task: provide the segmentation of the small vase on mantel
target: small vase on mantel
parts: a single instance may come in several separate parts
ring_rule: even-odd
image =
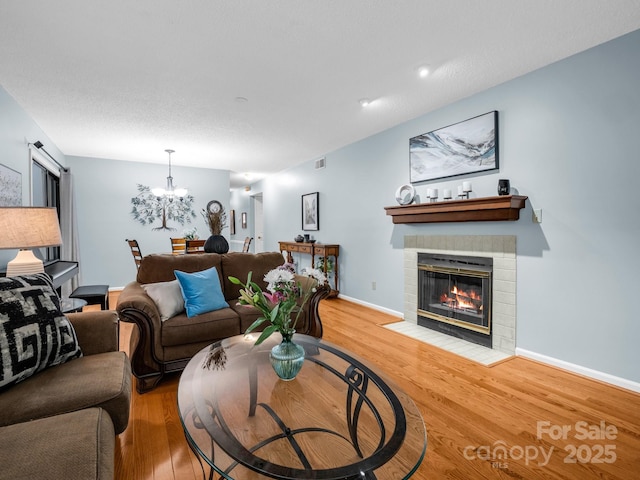
[[[282,336],[282,342],[276,345],[271,349],[270,356],[270,361],[273,368],[278,377],[286,382],[294,379],[301,369],[303,365],[305,356],[305,352],[303,347],[293,342],[292,337],[296,330],[291,330],[286,332],[281,332]]]

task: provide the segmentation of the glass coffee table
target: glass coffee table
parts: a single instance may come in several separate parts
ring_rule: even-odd
[[[260,346],[254,346],[257,334],[233,337],[217,342],[202,350],[191,359],[181,377],[178,389],[178,409],[187,440],[196,453],[224,479],[403,479],[411,477],[424,458],[427,443],[425,428],[420,412],[407,394],[361,359],[342,348],[314,337],[296,334],[292,340],[305,348],[306,358],[301,371],[294,380],[286,382],[278,379],[269,362],[269,350],[282,339],[279,334],[274,334]]]

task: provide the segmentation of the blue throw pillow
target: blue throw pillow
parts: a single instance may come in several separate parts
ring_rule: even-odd
[[[216,267],[198,272],[190,273],[175,270],[174,273],[180,285],[185,304],[186,311],[189,318],[205,313],[229,307],[223,295]]]

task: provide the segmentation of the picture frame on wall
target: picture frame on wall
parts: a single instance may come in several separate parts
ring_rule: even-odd
[[[241,217],[241,225],[243,229],[246,229],[247,227],[247,214],[246,212],[242,212]]]
[[[22,206],[22,174],[0,163],[0,206],[6,207],[15,206]]]
[[[473,118],[411,138],[409,143],[410,159],[410,183],[416,183],[499,169],[498,140],[498,111],[492,111]]]
[[[305,231],[315,231],[319,230],[319,193],[317,192],[302,195],[302,229]]]
[[[230,211],[230,235],[235,235],[236,231],[235,223],[235,211],[236,210],[232,209]]]

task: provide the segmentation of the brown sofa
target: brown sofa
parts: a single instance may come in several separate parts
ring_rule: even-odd
[[[0,391],[0,479],[112,479],[114,475],[114,456],[115,436],[126,429],[129,418],[131,391],[131,372],[129,360],[125,353],[118,351],[118,317],[114,311],[94,311],[67,315],[76,333],[83,356],[45,369],[18,383]]]
[[[120,294],[117,309],[121,320],[136,324],[131,341],[131,362],[138,392],[143,393],[154,388],[165,373],[181,371],[196,352],[218,340],[243,333],[259,316],[259,312],[252,307],[238,305],[237,301],[241,287],[230,282],[228,276],[235,276],[244,282],[251,270],[253,280],[264,289],[266,285],[262,279],[266,273],[284,263],[284,258],[279,252],[249,253],[232,252],[225,254],[205,253],[177,255],[159,254],[144,256],[135,281],[129,283]],[[145,286],[175,280],[175,270],[191,273],[205,270],[215,266],[217,270],[224,297],[229,307],[188,318],[184,311],[162,322],[158,306],[147,293]],[[322,326],[318,312],[319,301],[329,295],[329,287],[318,289],[307,302],[296,326],[296,332],[322,337]],[[304,287],[309,285],[307,277],[297,277]]]

